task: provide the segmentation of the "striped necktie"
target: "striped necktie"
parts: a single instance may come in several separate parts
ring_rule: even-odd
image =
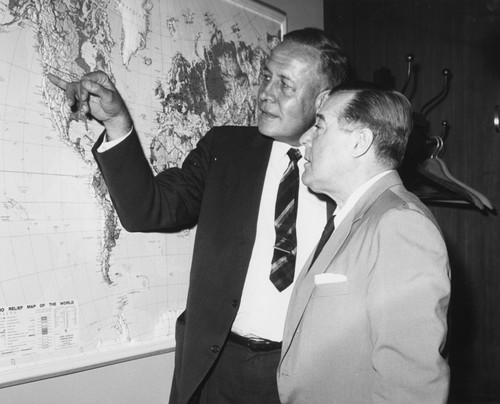
[[[299,181],[299,170],[297,164],[298,160],[302,157],[299,149],[291,148],[287,153],[290,159],[290,162],[281,179],[278,191],[275,209],[275,224],[276,237],[270,275],[270,279],[280,292],[287,288],[293,282],[297,249],[296,222],[298,201]]]

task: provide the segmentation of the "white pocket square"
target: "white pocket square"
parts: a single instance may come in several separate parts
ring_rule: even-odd
[[[314,277],[314,281],[316,285],[326,284],[331,283],[335,283],[346,282],[347,280],[346,276],[342,274],[330,273],[322,273],[320,274],[316,274]]]

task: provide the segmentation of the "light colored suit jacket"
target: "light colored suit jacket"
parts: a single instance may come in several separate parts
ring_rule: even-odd
[[[449,368],[441,353],[446,338],[447,328],[446,318],[450,292],[449,263],[445,244],[440,230],[428,209],[412,194],[405,189],[398,174],[391,172],[376,182],[362,197],[337,228],[308,272],[310,258],[295,285],[286,321],[281,360],[278,371],[278,383],[281,403],[308,404],[340,403],[345,404],[383,403],[415,404],[424,403],[432,404],[445,403],[448,394]],[[334,282],[339,277],[345,276],[345,282]]]

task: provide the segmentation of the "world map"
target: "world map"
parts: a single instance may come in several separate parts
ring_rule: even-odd
[[[172,346],[176,316],[184,309],[195,228],[174,234],[132,234],[123,230],[90,150],[103,129],[98,122],[73,112],[66,104],[64,93],[46,79],[49,72],[71,82],[94,70],[102,70],[112,78],[130,110],[144,150],[155,173],[179,165],[201,137],[214,125],[251,125],[255,123],[256,92],[262,67],[272,48],[281,39],[282,17],[267,17],[248,0],[80,0],[0,0],[0,248],[2,260],[0,274],[0,385],[44,366],[61,363],[62,369],[73,367],[80,359],[95,362],[127,356],[131,348],[148,351],[157,346]]]

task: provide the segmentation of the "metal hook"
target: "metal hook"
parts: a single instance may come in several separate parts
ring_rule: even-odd
[[[434,108],[441,102],[445,99],[449,90],[449,78],[451,77],[451,73],[450,69],[446,68],[442,72],[443,77],[444,77],[442,90],[434,97],[432,98],[426,103],[421,108],[420,112],[425,116]]]
[[[404,94],[407,88],[409,83],[412,76],[413,70],[413,63],[415,59],[413,54],[408,54],[406,55],[407,67],[407,77],[404,85],[402,90],[401,91],[402,94]]]
[[[441,124],[442,126],[440,136],[443,140],[447,137],[449,129],[449,125],[448,121],[444,120],[443,120]]]

